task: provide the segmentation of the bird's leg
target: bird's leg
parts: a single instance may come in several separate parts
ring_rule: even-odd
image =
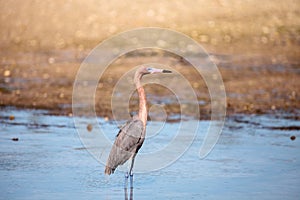
[[[129,172],[130,178],[130,188],[133,188],[133,169],[132,171],[133,168],[135,156],[134,155],[131,161],[131,164]]]
[[[125,182],[124,187],[127,191],[128,182],[128,178],[131,172],[132,166],[131,168],[132,163],[131,165],[132,161],[132,157],[130,157],[129,160],[129,162],[127,162],[127,168],[128,168],[126,173],[125,174]]]
[[[125,174],[124,190],[125,200],[128,200],[128,195],[127,191],[128,183],[128,179],[129,175],[127,171]]]
[[[130,187],[132,190],[133,186],[133,173],[131,173],[130,176]]]
[[[129,175],[127,171],[125,174],[125,175],[124,190],[125,188],[126,192],[127,193],[128,179]]]

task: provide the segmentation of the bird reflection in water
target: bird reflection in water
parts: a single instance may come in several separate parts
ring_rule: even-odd
[[[129,200],[133,200],[133,187],[130,187],[130,195],[129,193],[130,197],[129,195]],[[128,200],[128,193],[127,188],[124,188],[124,190],[125,200]]]

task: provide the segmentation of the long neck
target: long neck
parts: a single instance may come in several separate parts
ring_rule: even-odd
[[[135,81],[134,79],[136,86],[139,97],[139,117],[142,121],[144,125],[144,127],[146,126],[147,118],[147,112],[146,101],[146,97],[144,89],[141,85],[140,80],[141,80],[141,76],[135,76]]]
[[[146,101],[146,97],[145,92],[143,87],[139,87],[137,90],[139,95],[139,117],[142,121],[144,125],[145,126],[146,126],[147,118],[147,112]]]

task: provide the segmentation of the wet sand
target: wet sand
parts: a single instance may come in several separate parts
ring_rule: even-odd
[[[72,111],[72,97],[73,85],[76,75],[81,63],[88,54],[89,50],[84,51],[72,50],[56,50],[58,51],[19,52],[11,51],[1,52],[2,59],[0,73],[0,106],[13,106],[21,108],[33,108],[50,110],[53,114],[66,115],[71,115]],[[287,112],[299,117],[300,99],[300,71],[299,64],[296,59],[288,62],[273,60],[266,55],[252,55],[248,56],[242,55],[211,54],[212,58],[218,66],[224,82],[227,98],[227,115],[241,113],[254,114]],[[195,92],[199,101],[199,106],[202,118],[210,118],[210,98],[205,83],[200,75],[196,73],[194,68],[178,57],[168,54],[155,54],[153,55],[143,52],[136,55],[129,55],[123,56],[110,65],[108,69],[101,78],[99,82],[95,97],[97,114],[102,117],[112,118],[111,107],[111,99],[113,90],[120,77],[130,69],[130,66],[138,65],[144,62],[153,61],[165,64],[174,68],[186,78],[191,85]],[[168,98],[168,92],[163,88],[150,85],[146,87],[146,91],[149,96],[154,95],[158,98]],[[164,103],[164,109],[169,116],[180,114],[180,106],[178,102]],[[138,98],[135,96],[129,104],[129,110],[134,111],[138,110],[136,102]],[[149,98],[149,108],[154,102]]]

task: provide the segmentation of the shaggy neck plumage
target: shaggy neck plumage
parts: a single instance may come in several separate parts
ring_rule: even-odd
[[[144,89],[141,84],[140,82],[142,77],[142,75],[137,72],[135,75],[134,80],[139,97],[139,117],[142,121],[145,128],[146,125],[147,119],[147,112],[146,101],[146,97]]]

